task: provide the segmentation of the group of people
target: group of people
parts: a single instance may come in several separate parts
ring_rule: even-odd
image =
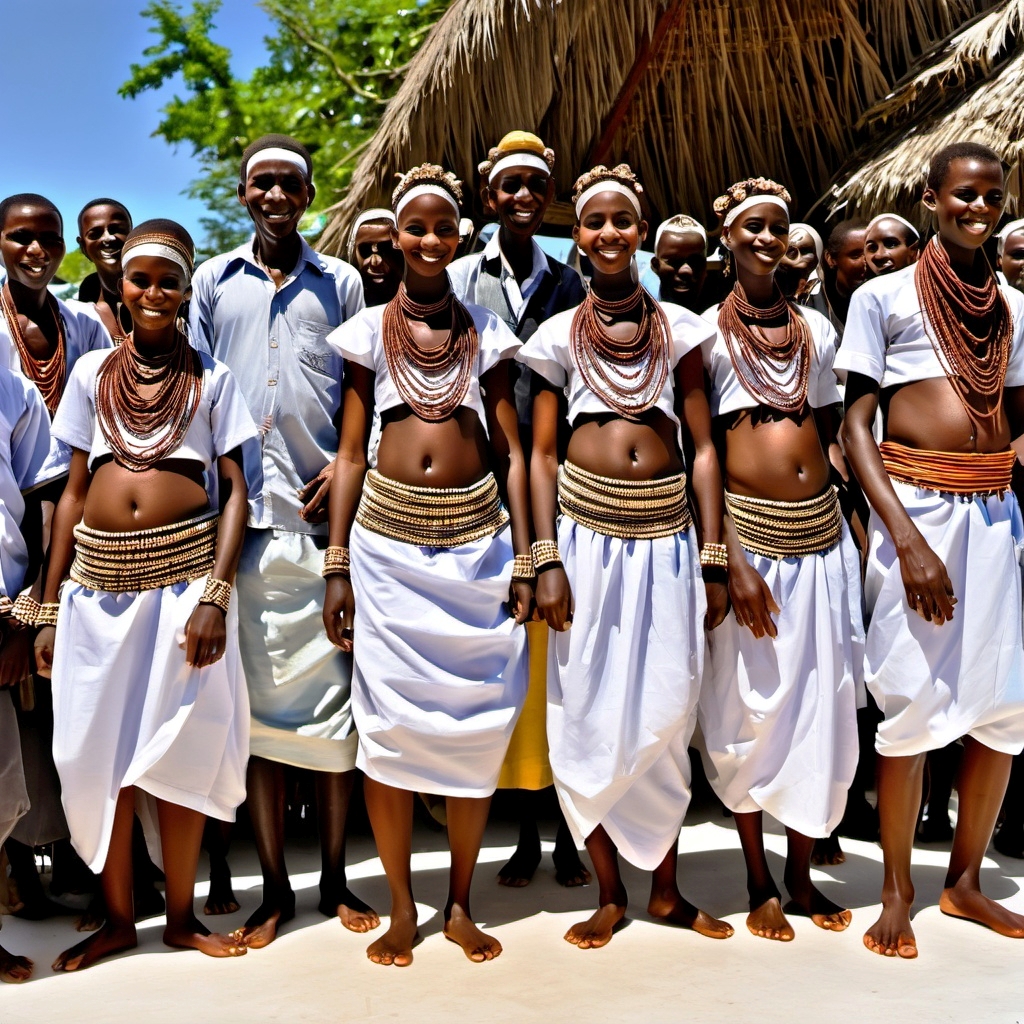
[[[223,958],[267,945],[296,910],[284,855],[288,767],[311,773],[322,853],[320,911],[363,933],[382,923],[345,881],[345,823],[357,769],[391,897],[389,928],[366,951],[379,964],[409,965],[418,933],[411,873],[413,803],[419,793],[446,823],[452,856],[443,933],[477,963],[495,958],[502,946],[473,923],[469,892],[495,788],[519,789],[520,843],[498,880],[524,886],[541,860],[536,794],[553,784],[561,807],[554,866],[565,886],[591,881],[577,848],[585,844],[598,885],[597,911],[564,936],[580,949],[608,944],[628,909],[618,857],[652,873],[649,914],[718,940],[734,931],[683,897],[677,882],[677,842],[690,800],[691,744],[740,833],[754,936],[789,941],[795,914],[830,932],[846,930],[853,916],[811,883],[812,852],[838,829],[861,763],[867,690],[877,706],[878,818],[885,862],[881,917],[865,934],[866,947],[884,956],[916,957],[910,864],[927,754],[962,740],[958,817],[941,910],[1023,938],[1024,919],[982,895],[978,877],[1015,757],[1024,748],[1023,523],[1013,488],[1014,439],[1024,434],[1024,221],[1001,229],[1002,283],[982,250],[1003,216],[1004,168],[993,150],[968,142],[933,156],[923,197],[936,231],[927,237],[896,214],[838,224],[825,244],[812,225],[791,223],[789,191],[764,177],[733,183],[715,203],[721,249],[709,258],[707,228],[680,214],[656,229],[650,277],[640,278],[634,257],[649,233],[643,187],[627,165],[593,167],[574,183],[576,266],[548,257],[535,240],[556,190],[553,151],[531,132],[507,134],[480,165],[482,201],[499,226],[483,251],[458,258],[463,185],[440,166],[422,163],[401,177],[389,207],[365,211],[353,226],[347,262],[315,252],[297,230],[315,194],[310,154],[289,136],[265,135],[243,153],[237,194],[255,226],[250,241],[195,268],[192,239],[178,223],[157,219],[134,227],[122,204],[101,198],[81,211],[79,241],[97,272],[79,302],[60,302],[47,290],[65,251],[60,213],[45,197],[25,193],[0,202],[0,251],[7,276],[0,294],[0,516],[0,837],[24,868],[17,828],[48,804],[101,889],[91,935],[58,956],[53,968],[71,972],[133,945],[150,852],[166,876],[166,943]],[[211,856],[210,914],[237,910],[227,860],[231,820],[246,802],[263,875],[262,903],[234,933],[212,934],[193,913],[193,887],[202,842]],[[785,901],[764,855],[763,813],[786,827]],[[24,981],[33,964],[0,947],[0,978]]]

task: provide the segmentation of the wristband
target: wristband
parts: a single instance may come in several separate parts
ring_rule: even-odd
[[[41,607],[40,603],[33,598],[27,593],[23,593],[16,598],[10,612],[10,616],[26,626],[34,626],[37,622]]]
[[[39,610],[35,618],[34,626],[39,627],[52,626],[56,627],[58,620],[58,615],[60,606],[58,602],[45,602],[39,606]]]
[[[536,572],[540,573],[549,568],[563,565],[562,560],[556,543],[552,540],[537,540],[531,546],[533,560]]]
[[[700,551],[700,565],[703,567],[728,567],[728,554],[727,545],[720,543],[705,543]]]
[[[226,581],[208,576],[199,604],[212,604],[227,614],[231,597],[232,585]]]
[[[532,552],[524,554],[515,554],[512,576],[512,582],[532,582],[536,577],[536,571],[534,563]]]
[[[321,574],[325,578],[331,575],[338,574],[347,579],[350,577],[350,548],[336,545],[326,547],[323,566]]]

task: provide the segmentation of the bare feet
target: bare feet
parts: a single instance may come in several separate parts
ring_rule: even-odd
[[[133,925],[129,927],[118,927],[108,922],[86,939],[60,954],[51,967],[56,972],[70,972],[86,968],[105,957],[135,947],[137,943],[136,931]]]
[[[795,934],[784,914],[778,897],[771,897],[749,913],[746,922],[749,931],[757,937],[786,942],[794,940]]]
[[[910,959],[916,958],[918,954],[915,937],[910,920],[910,904],[895,898],[887,902],[883,899],[883,909],[878,921],[865,933],[863,941],[869,950],[880,955]]]
[[[524,887],[529,884],[541,860],[541,850],[538,842],[537,846],[528,849],[518,845],[512,857],[499,869],[497,877],[498,884],[509,887]]]
[[[942,912],[948,915],[967,919],[983,925],[1004,936],[1014,938],[1024,938],[1024,916],[1012,912],[984,895],[976,889],[958,886],[944,889],[939,899],[939,907]]]
[[[648,913],[659,921],[692,930],[707,937],[718,939],[724,939],[733,935],[734,928],[728,923],[714,918],[690,903],[679,894],[675,893],[662,896],[652,895],[648,905]]]
[[[294,893],[290,891],[276,899],[273,894],[265,893],[263,902],[249,918],[243,926],[233,931],[230,936],[233,941],[253,949],[265,947],[275,940],[280,926],[293,919],[295,914],[295,900]]]
[[[410,965],[413,960],[412,948],[419,940],[415,908],[407,914],[397,914],[393,912],[388,930],[367,948],[367,956],[373,963],[403,967]]]
[[[6,950],[3,946],[0,946],[0,981],[17,984],[28,980],[32,975],[34,966],[33,961],[25,957],[15,955]]]
[[[92,896],[86,909],[75,918],[74,925],[77,932],[93,932],[101,928],[106,919],[106,908],[101,894],[97,893]]]
[[[380,926],[380,917],[370,906],[360,899],[346,887],[342,891],[339,896],[331,896],[322,892],[318,908],[323,915],[329,917],[337,916],[346,929],[359,933],[364,933]]]
[[[204,914],[213,916],[231,914],[239,910],[240,906],[233,891],[232,880],[230,873],[224,874],[220,872],[211,871],[209,892],[204,907]]]
[[[571,838],[567,841],[561,841],[561,833],[556,840],[556,844],[553,853],[553,860],[556,871],[556,881],[561,885],[569,888],[587,885],[591,883],[591,873],[584,865]]]
[[[474,962],[482,962],[492,960],[501,954],[503,948],[498,940],[482,932],[459,905],[455,904],[451,908],[449,916],[445,923],[443,933],[447,939],[459,945],[470,960]]]
[[[786,914],[809,917],[816,926],[825,930],[836,931],[845,931],[852,921],[852,912],[834,903],[812,886],[808,898],[791,898],[783,908]]]
[[[581,949],[599,948],[608,944],[616,928],[625,917],[626,907],[610,903],[602,906],[586,921],[572,926],[564,936],[565,940]]]
[[[241,956],[247,952],[247,947],[234,936],[210,932],[194,917],[180,926],[166,926],[163,935],[163,941],[172,948],[195,949],[211,957],[220,958]]]
[[[812,864],[834,866],[845,863],[845,855],[840,845],[838,833],[834,833],[824,838],[815,839],[812,851],[811,860]]]

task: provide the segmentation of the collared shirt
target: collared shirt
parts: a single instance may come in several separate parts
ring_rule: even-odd
[[[327,535],[327,524],[309,524],[298,516],[303,503],[297,492],[335,458],[338,448],[343,359],[326,343],[326,335],[364,307],[362,283],[356,270],[341,260],[316,253],[303,239],[298,262],[279,289],[254,259],[252,239],[235,250],[210,259],[196,270],[190,307],[191,343],[226,364],[235,376],[261,435],[263,487],[258,495],[250,494],[250,525],[299,533]]]
[[[462,301],[479,302],[476,292],[480,275],[485,272],[498,277],[510,310],[517,322],[521,321],[530,298],[539,286],[544,275],[550,273],[547,257],[537,242],[531,238],[533,262],[529,275],[520,285],[499,244],[499,232],[495,231],[482,252],[464,257],[451,264],[448,270],[454,294]]]

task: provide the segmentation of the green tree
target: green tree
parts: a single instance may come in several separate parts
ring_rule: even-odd
[[[183,83],[185,92],[164,105],[156,133],[172,144],[189,143],[202,165],[202,174],[190,185],[189,194],[202,201],[211,214],[201,220],[206,236],[200,248],[209,254],[235,245],[248,233],[248,218],[234,197],[241,154],[252,140],[272,130],[298,137],[314,155],[318,193],[314,211],[331,205],[348,183],[360,151],[377,126],[385,104],[399,86],[407,63],[451,0],[262,0],[261,5],[274,22],[274,33],[266,38],[268,61],[245,80],[233,76],[230,50],[211,39],[221,0],[194,0],[188,12],[171,0],[154,0],[142,11],[158,41],[144,50],[145,63],[133,64],[119,94],[130,98],[174,80]]]

